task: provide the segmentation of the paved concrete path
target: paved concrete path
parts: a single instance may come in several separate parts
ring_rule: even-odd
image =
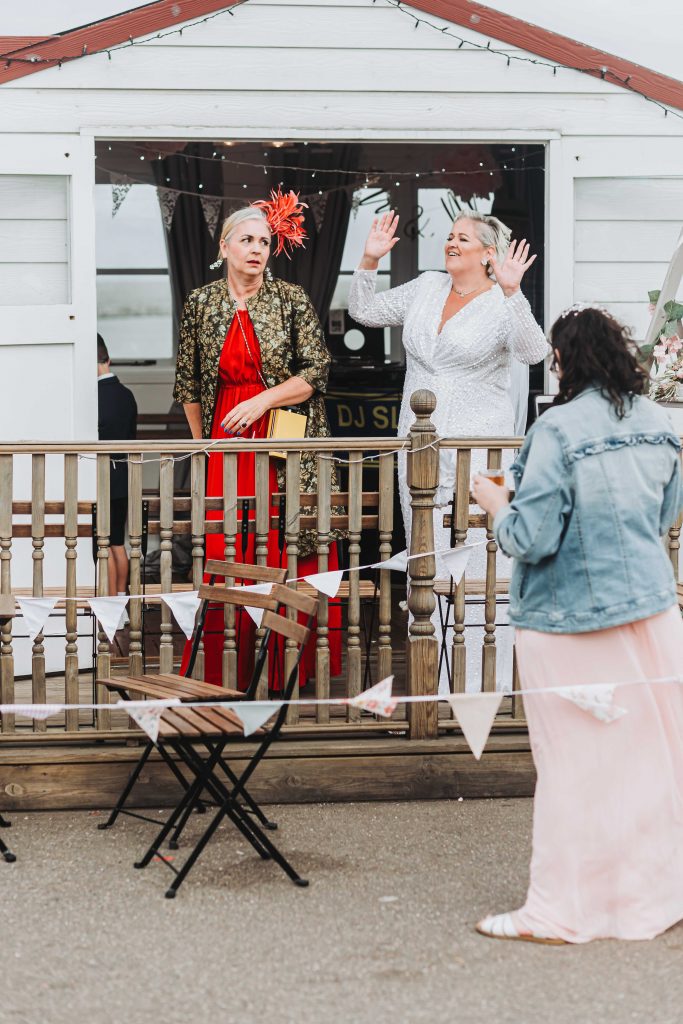
[[[112,833],[95,830],[101,813],[14,814],[12,829],[3,833],[20,859],[13,865],[0,862],[2,990],[0,997],[0,1022],[11,1024],[264,1024],[610,1024],[679,1024],[683,1017],[683,925],[650,943],[601,942],[581,947],[553,948],[486,940],[473,932],[473,925],[483,913],[514,908],[523,899],[527,878],[531,815],[530,800],[291,806],[274,808],[281,845],[312,886],[297,890],[273,864],[261,863],[231,827],[219,832],[174,902],[162,898],[170,872],[158,862],[140,873],[131,867],[149,835],[149,826],[124,818]]]

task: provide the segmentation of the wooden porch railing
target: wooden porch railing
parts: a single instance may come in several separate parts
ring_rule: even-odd
[[[282,518],[272,516],[268,474],[270,441],[230,440],[211,448],[223,454],[224,498],[205,497],[206,456],[194,441],[165,440],[130,443],[23,442],[0,445],[0,595],[65,596],[47,623],[58,631],[63,654],[47,663],[44,634],[38,635],[18,665],[16,622],[6,621],[0,639],[0,700],[5,704],[17,701],[108,702],[103,688],[89,689],[88,682],[120,671],[133,675],[144,672],[143,607],[159,603],[158,593],[197,588],[203,579],[206,533],[224,534],[226,560],[234,559],[246,510],[254,512],[247,528],[254,533],[256,564],[266,565],[269,529],[282,529]],[[409,562],[409,641],[392,620],[391,572],[379,571],[376,582],[353,571],[345,576],[342,592],[346,623],[343,678],[331,679],[328,599],[320,594],[313,697],[355,696],[363,689],[368,653],[364,643],[362,604],[374,602],[377,631],[372,660],[376,681],[392,673],[405,653],[407,694],[436,693],[440,645],[432,619],[437,599],[450,598],[454,633],[448,650],[455,693],[465,691],[467,658],[480,658],[482,690],[496,689],[497,607],[507,583],[496,576],[496,547],[489,519],[471,506],[470,485],[473,451],[484,450],[489,467],[502,466],[505,452],[520,447],[521,438],[438,439],[430,418],[435,406],[434,395],[423,390],[411,397],[415,420],[409,438],[321,439],[277,443],[285,453],[284,541],[289,578],[297,578],[300,529],[315,528],[318,571],[327,571],[334,529],[343,528],[347,535],[345,568],[361,565],[362,543],[369,530],[376,531],[375,562],[386,559],[397,550],[395,512],[396,448],[406,443],[412,514],[411,555],[434,551],[434,503],[438,481],[440,448],[458,451],[453,506],[443,512],[455,544],[464,544],[473,529],[486,530],[486,579],[465,579],[449,593],[449,581],[434,581],[435,557],[430,553]],[[89,672],[78,626],[87,614],[86,597],[106,595],[110,532],[109,509],[110,453],[128,454],[130,593],[146,599],[129,601],[128,651],[123,662],[116,660],[106,634],[99,628],[93,640],[93,664]],[[92,716],[71,708],[57,723],[2,716],[0,739],[122,736],[129,727],[127,715],[108,708]],[[367,721],[356,707],[301,709],[295,704],[290,708],[289,727],[307,732],[396,730],[400,723]],[[429,738],[454,725],[452,718],[438,718],[436,703],[410,704],[402,726],[413,738]],[[225,685],[234,686],[237,678],[237,635],[234,606],[225,611],[222,664]],[[178,670],[171,610],[161,602],[158,663],[161,673]],[[467,648],[466,599],[469,593],[483,603],[484,639],[479,651]],[[238,453],[255,451],[255,495],[238,495],[236,486]],[[190,538],[190,579],[180,583],[173,575],[173,545],[181,537]],[[318,493],[313,498],[301,495],[301,454],[313,453],[317,459]],[[152,587],[143,576],[143,554],[152,536],[159,539],[159,583]],[[174,474],[179,457],[190,462],[189,495],[176,492]],[[681,522],[670,532],[669,552],[678,579]],[[336,457],[343,480],[339,494],[332,496],[332,464]],[[522,717],[521,701],[512,703],[512,717]],[[201,678],[204,670],[202,651],[194,673]],[[266,694],[268,676],[264,673],[260,695]]]

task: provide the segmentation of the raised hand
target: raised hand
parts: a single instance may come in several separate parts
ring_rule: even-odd
[[[374,219],[367,239],[361,264],[361,269],[375,269],[380,259],[388,253],[400,239],[396,235],[399,218],[391,209],[388,213]]]
[[[523,275],[536,259],[536,255],[529,256],[529,245],[525,239],[518,243],[513,240],[503,261],[499,264],[493,256],[490,259],[490,264],[494,272],[496,280],[506,296],[510,296],[518,290]]]

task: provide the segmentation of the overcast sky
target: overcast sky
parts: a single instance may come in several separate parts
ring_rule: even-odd
[[[546,0],[485,0],[489,6],[681,79],[682,53],[681,40],[682,0],[608,0],[573,0],[568,4]],[[0,0],[0,35],[48,34],[79,26],[143,4],[136,4],[134,0],[23,0],[10,6],[9,0]]]

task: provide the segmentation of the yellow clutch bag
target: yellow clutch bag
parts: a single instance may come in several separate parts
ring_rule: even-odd
[[[272,439],[289,440],[304,439],[307,423],[307,415],[296,413],[284,408],[271,409],[268,427],[267,437]],[[270,451],[269,456],[279,458],[286,458],[286,453],[281,451]]]

